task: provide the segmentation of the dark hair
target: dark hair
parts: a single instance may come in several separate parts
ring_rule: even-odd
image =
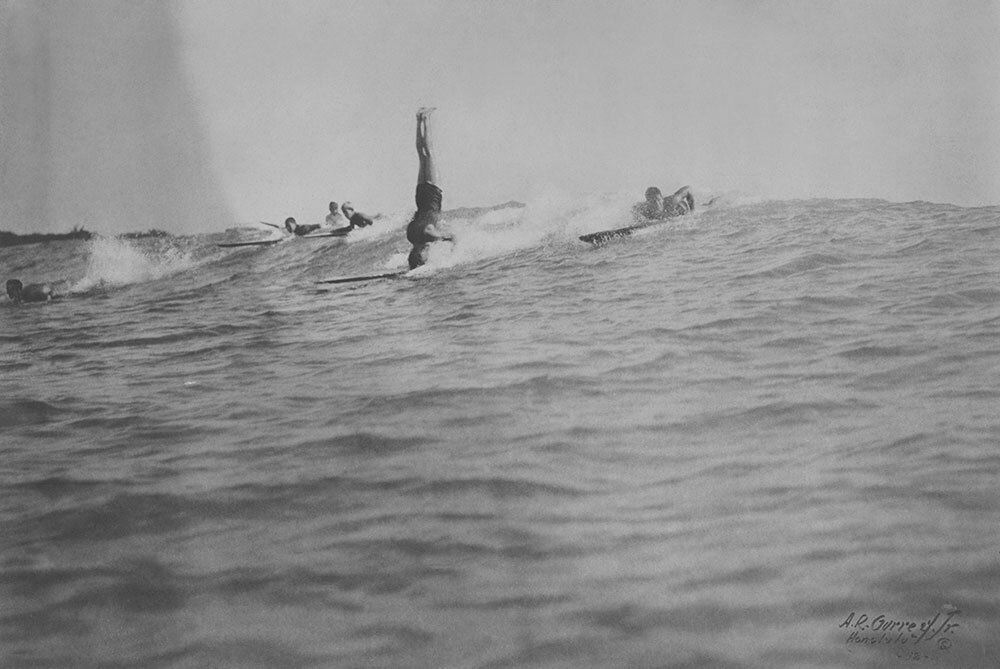
[[[284,225],[286,229],[290,232],[292,232],[292,225],[296,225],[295,219],[292,217],[288,217],[285,221]]]
[[[656,196],[663,196],[659,188],[654,186],[652,186],[646,189],[645,194],[646,200]]]
[[[17,299],[23,289],[23,283],[17,279],[11,279],[6,281],[6,292],[11,299]]]

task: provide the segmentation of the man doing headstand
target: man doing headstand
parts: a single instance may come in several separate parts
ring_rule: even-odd
[[[416,145],[419,161],[419,168],[415,195],[417,210],[407,229],[407,239],[413,246],[408,259],[410,270],[414,269],[426,263],[429,244],[439,241],[452,241],[454,236],[441,229],[439,222],[442,202],[442,191],[436,184],[436,175],[432,154],[428,125],[428,118],[434,108],[421,108],[416,114]]]

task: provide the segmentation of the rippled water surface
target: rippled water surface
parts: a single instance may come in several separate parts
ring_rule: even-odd
[[[65,279],[69,297],[43,306],[0,305],[0,603],[0,664],[5,667],[816,667],[1000,667],[1000,450],[1000,208],[819,200],[722,205],[596,248],[579,242],[577,234],[625,224],[622,202],[499,210],[455,220],[460,240],[411,277],[339,286],[312,283],[326,276],[384,272],[405,262],[404,218],[389,217],[350,241],[296,241],[265,248],[218,250],[215,237],[68,242],[0,249],[3,278]]]

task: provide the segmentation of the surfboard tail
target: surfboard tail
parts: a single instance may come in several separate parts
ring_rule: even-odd
[[[629,236],[636,230],[646,226],[631,226],[614,230],[601,231],[580,236],[579,239],[582,241],[594,244],[602,243],[612,239]]]

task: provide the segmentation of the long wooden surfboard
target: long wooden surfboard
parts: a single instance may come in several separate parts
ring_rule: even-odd
[[[316,281],[317,284],[336,284],[356,282],[388,278],[393,278],[398,277],[406,273],[406,270],[393,272],[369,275],[364,275],[348,277],[339,277],[320,280]]]
[[[343,229],[330,230],[332,231],[315,232],[300,236],[299,238],[305,239],[331,237],[342,237],[347,235],[353,228],[341,228]]]
[[[221,248],[243,247],[248,246],[265,246],[279,243],[283,239],[271,239],[269,240],[246,241],[240,242],[218,243],[217,246]]]
[[[344,237],[351,231],[350,227],[339,230],[316,232],[296,237],[283,237],[274,239],[234,242],[218,243],[217,247],[226,248],[252,246],[265,246],[279,243],[285,241],[291,241],[295,239],[318,239],[334,237]]]

